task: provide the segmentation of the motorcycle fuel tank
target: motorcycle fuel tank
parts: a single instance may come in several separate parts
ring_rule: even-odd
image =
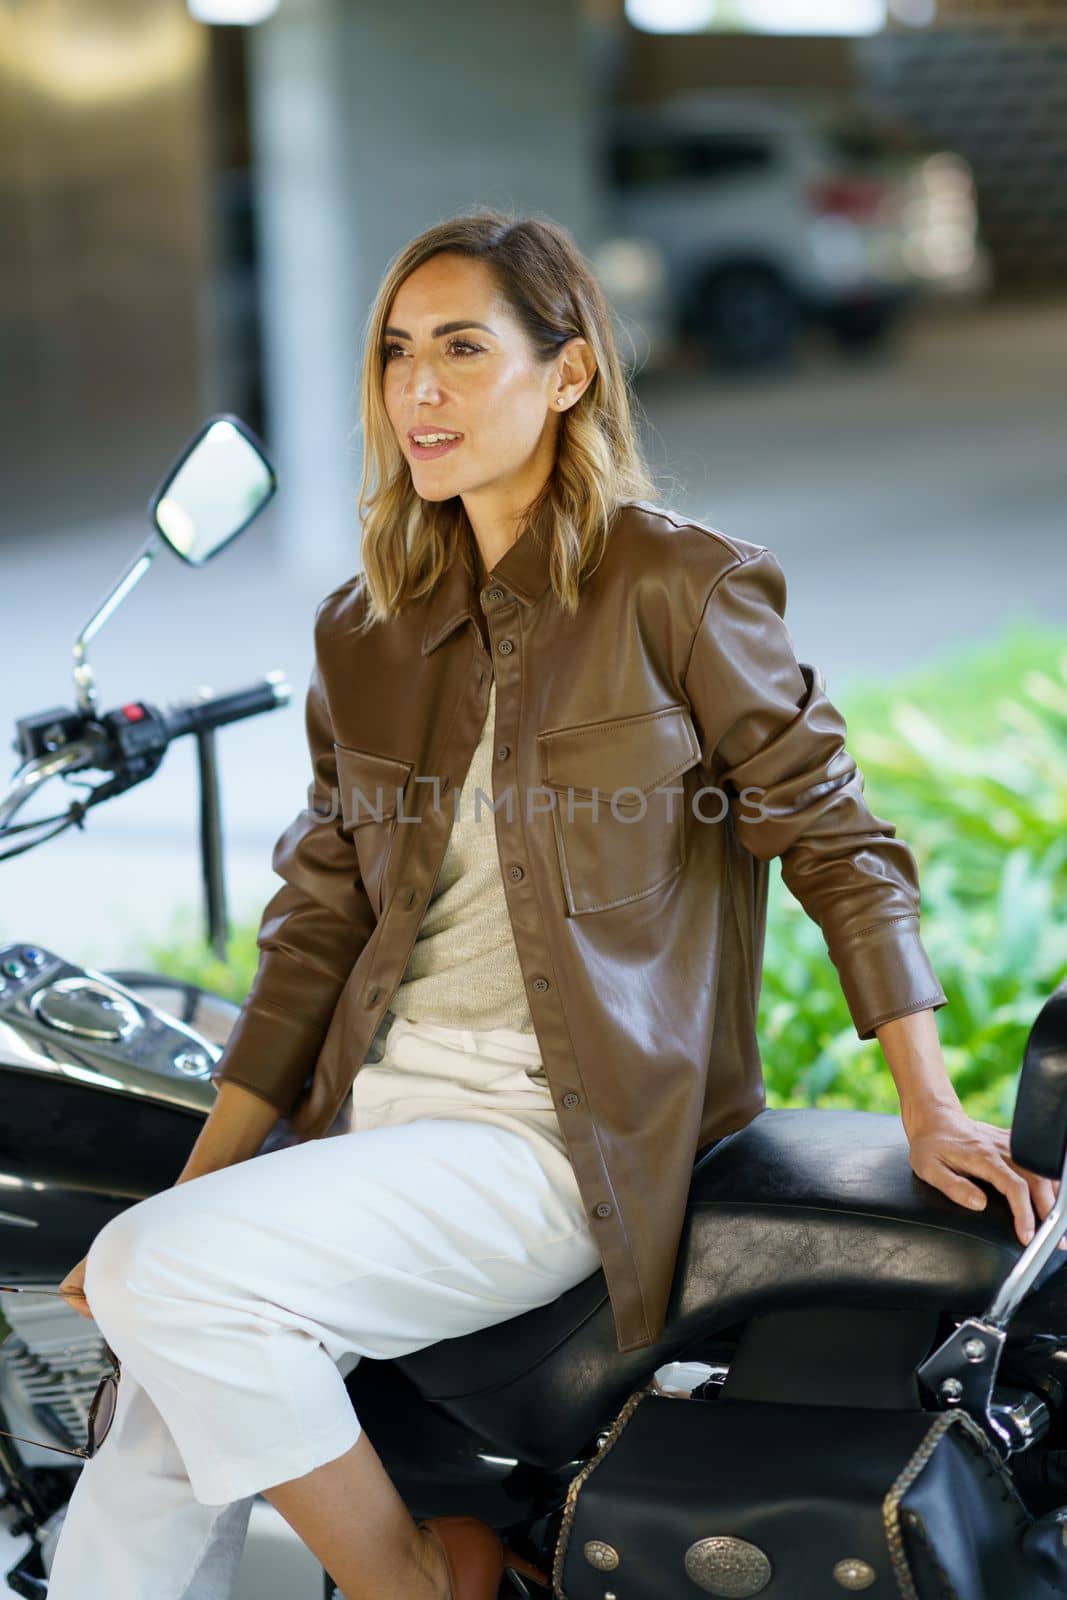
[[[182,1168],[217,1092],[209,1076],[220,1048],[107,975],[77,966],[31,943],[0,947],[0,1202],[0,1271],[7,1280],[59,1281],[112,1215],[173,1183]]]

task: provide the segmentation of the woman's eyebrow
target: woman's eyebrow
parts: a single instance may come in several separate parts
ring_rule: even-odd
[[[455,321],[438,325],[432,331],[431,337],[436,338],[468,328],[480,328],[496,337],[495,331],[486,324],[475,321]],[[383,336],[397,337],[410,340],[412,336],[403,330],[393,327],[386,327],[383,332]]]

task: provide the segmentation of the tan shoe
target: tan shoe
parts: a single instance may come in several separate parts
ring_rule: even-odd
[[[508,1548],[494,1529],[480,1519],[470,1516],[444,1516],[417,1523],[418,1527],[431,1532],[443,1549],[451,1588],[451,1600],[497,1600],[504,1570],[512,1570],[532,1579],[548,1589],[551,1577],[525,1558]]]

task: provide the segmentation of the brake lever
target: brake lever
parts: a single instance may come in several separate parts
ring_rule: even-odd
[[[76,741],[23,763],[15,772],[8,789],[0,801],[0,831],[2,831],[24,805],[53,777],[93,768],[100,753],[100,739],[86,739]]]

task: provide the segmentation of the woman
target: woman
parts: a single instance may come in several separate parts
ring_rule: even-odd
[[[218,1069],[219,1096],[176,1185],[116,1216],[63,1285],[123,1360],[117,1417],[104,1448],[82,1470],[57,1549],[49,1600],[206,1600],[229,1593],[253,1494],[270,1499],[352,1600],[493,1600],[506,1556],[494,1531],[472,1517],[414,1524],[353,1413],[337,1363],[392,1356],[521,1314],[604,1268],[621,1350],[652,1347],[661,1332],[695,1150],[750,1119],[764,1102],[755,1033],[768,859],[822,926],[860,1037],[878,1037],[898,1087],[915,1171],[963,1203],[986,1203],[971,1173],[1007,1194],[1022,1238],[1052,1205],[1052,1186],[1011,1167],[1006,1134],[965,1118],[943,1068],[932,1011],[946,1002],[918,937],[918,886],[909,849],[870,811],[818,671],[797,663],[784,622],[784,579],[771,553],[651,506],[606,302],[586,263],[561,227],[489,212],[447,221],[419,236],[391,263],[370,314],[363,375],[363,573],[320,605],[306,723],[314,773],[309,806],[278,841],[273,864],[286,883],[263,912],[258,975]],[[302,1142],[260,1153],[268,1132],[285,1115]]]

